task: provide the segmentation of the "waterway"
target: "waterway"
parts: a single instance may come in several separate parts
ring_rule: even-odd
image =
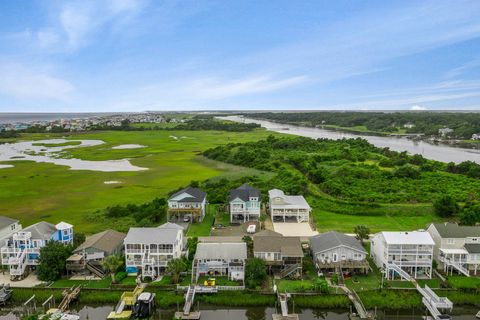
[[[217,308],[216,307],[201,307],[201,320],[268,320],[272,319],[272,314],[276,313],[275,308],[256,307],[242,308]],[[308,309],[296,309],[295,312],[299,314],[300,320],[312,320],[316,319],[333,320],[344,320],[348,319],[348,314],[347,310]],[[100,306],[78,306],[75,312],[79,314],[82,320],[104,320],[113,309],[114,305],[104,305]],[[425,314],[422,310],[412,309],[413,310],[391,311],[377,311],[378,320],[394,320],[420,320]],[[476,309],[471,307],[455,307],[451,315],[453,320],[471,320],[475,319]],[[17,310],[0,310],[0,320],[18,320],[21,313]],[[158,307],[152,319],[153,320],[165,319],[172,320],[175,310],[162,310]]]
[[[218,117],[219,118],[238,122],[251,123],[257,123],[268,130],[281,133],[308,137],[316,139],[321,138],[333,139],[354,138],[361,138],[380,148],[388,147],[392,150],[401,152],[406,151],[410,154],[419,154],[428,159],[444,162],[451,162],[458,163],[469,160],[480,164],[480,150],[455,147],[443,144],[435,144],[424,141],[415,141],[406,137],[364,135],[324,129],[320,128],[298,126],[294,125],[277,123],[269,121],[246,118],[239,116]]]

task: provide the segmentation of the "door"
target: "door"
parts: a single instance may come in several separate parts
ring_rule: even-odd
[[[333,253],[333,258],[332,256],[333,262],[337,262],[338,258],[337,253]]]

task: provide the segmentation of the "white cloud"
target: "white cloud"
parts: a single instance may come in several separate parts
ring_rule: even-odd
[[[429,109],[427,108],[422,106],[416,105],[413,106],[409,109],[412,111],[424,111]]]
[[[21,65],[8,63],[10,64],[0,64],[0,74],[2,75],[0,78],[0,93],[18,98],[38,98],[58,100],[67,101],[75,89],[70,82],[55,76],[45,71],[39,70],[33,70]]]

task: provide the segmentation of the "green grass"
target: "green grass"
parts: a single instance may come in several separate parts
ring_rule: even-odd
[[[73,146],[81,144],[81,142],[79,141],[67,141],[69,142],[57,143],[59,144],[53,143],[34,143],[31,145],[35,146],[52,147],[70,146]]]
[[[111,277],[108,276],[103,279],[99,280],[77,280],[61,279],[54,282],[50,287],[51,288],[70,288],[73,286],[77,286],[79,285],[83,287],[81,288],[96,288],[94,289],[103,288],[110,288],[111,284]]]
[[[289,280],[284,279],[276,281],[277,289],[280,292],[304,292],[313,291],[313,282],[310,280]]]
[[[190,224],[190,225],[187,232],[187,236],[191,237],[195,237],[208,236],[210,235],[211,228],[212,228],[217,210],[217,206],[212,204],[211,204],[207,206],[207,208],[204,219],[201,223],[194,223]]]
[[[345,280],[345,284],[348,288],[353,289],[357,292],[367,290],[374,290],[379,288],[381,284],[381,277],[378,273],[373,271],[366,275],[357,275]]]
[[[119,284],[124,285],[135,286],[136,284],[136,277],[134,276],[127,276],[127,277],[121,280]]]
[[[241,282],[229,280],[227,277],[223,276],[216,276],[215,279],[215,284],[218,286],[237,286],[242,285]],[[197,282],[198,284],[203,285],[206,280],[213,277],[204,276],[200,276],[202,277],[199,277]]]
[[[450,286],[457,289],[475,289],[480,291],[480,278],[476,277],[454,276],[449,276],[448,275],[447,280]]]
[[[103,145],[70,149],[65,152],[66,156],[87,160],[110,160],[130,158],[133,165],[148,168],[150,170],[131,172],[103,172],[70,170],[66,167],[47,163],[35,163],[28,161],[1,162],[13,164],[13,168],[0,169],[0,205],[3,215],[19,218],[25,227],[42,219],[54,223],[65,220],[73,224],[77,232],[94,233],[108,228],[125,229],[133,222],[127,219],[114,221],[107,219],[100,219],[93,213],[97,210],[102,210],[107,206],[145,203],[156,197],[166,196],[170,191],[186,185],[192,180],[203,180],[220,176],[231,178],[253,174],[268,175],[257,170],[244,168],[206,159],[198,155],[205,149],[228,143],[254,141],[267,137],[273,133],[263,130],[255,130],[251,132],[187,131],[114,131],[64,134],[23,134],[21,140],[32,140],[56,138],[67,135],[67,139],[97,139],[105,141]],[[112,150],[111,147],[122,144],[141,144],[148,147],[139,149]],[[122,184],[103,184],[110,180],[122,181]],[[177,141],[169,136],[184,137]]]

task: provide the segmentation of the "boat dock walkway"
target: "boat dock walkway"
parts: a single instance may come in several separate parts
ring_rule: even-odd
[[[299,318],[298,314],[289,314],[288,311],[288,298],[291,296],[287,293],[279,293],[277,295],[281,310],[281,314],[272,314],[272,319],[275,320],[298,320]]]

